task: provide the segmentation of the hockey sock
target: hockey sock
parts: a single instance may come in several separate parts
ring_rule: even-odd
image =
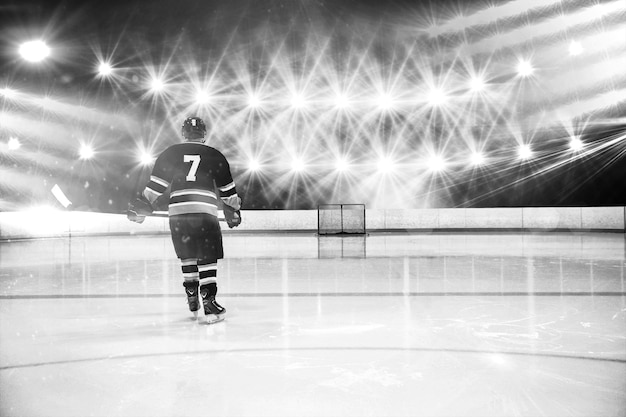
[[[190,312],[194,312],[200,309],[198,294],[199,292],[199,273],[197,263],[197,259],[183,259],[181,268],[183,273],[184,280],[183,287],[184,285]]]

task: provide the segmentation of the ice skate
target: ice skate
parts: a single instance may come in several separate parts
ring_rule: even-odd
[[[200,309],[200,305],[199,301],[197,284],[195,285],[190,285],[185,282],[185,290],[187,297],[188,306],[193,316],[192,319],[197,320],[199,313]]]
[[[205,324],[211,324],[219,322],[225,319],[226,309],[219,304],[215,301],[215,296],[208,295],[205,297],[203,297],[203,304],[205,316],[204,321]]]

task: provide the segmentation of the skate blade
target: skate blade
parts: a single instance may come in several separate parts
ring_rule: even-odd
[[[204,317],[204,320],[201,320],[201,323],[204,324],[209,325],[217,323],[223,321],[225,318],[225,314],[217,315],[213,314],[209,314]]]

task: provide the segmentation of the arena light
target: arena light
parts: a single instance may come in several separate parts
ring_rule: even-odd
[[[20,45],[19,50],[20,55],[26,60],[30,62],[38,62],[42,61],[50,55],[50,49],[44,41],[40,40],[34,40],[32,41],[25,42]]]
[[[290,105],[295,109],[301,109],[305,107],[306,103],[306,101],[303,95],[298,93],[293,93],[290,99]]]
[[[203,91],[198,91],[195,96],[195,100],[197,104],[206,104],[210,102],[211,98],[211,97],[207,92]]]
[[[381,157],[378,162],[377,167],[379,172],[383,174],[390,173],[394,171],[395,169],[395,163],[391,158],[387,157]]]
[[[341,157],[335,161],[335,169],[339,172],[344,172],[348,170],[349,166],[349,164],[345,158]]]
[[[571,41],[569,45],[569,54],[572,56],[576,56],[582,54],[583,50],[583,48],[579,41]]]
[[[481,166],[485,164],[485,159],[484,155],[480,152],[476,151],[471,154],[470,160],[472,165],[476,167]]]
[[[571,150],[575,152],[581,151],[584,147],[584,144],[581,139],[577,137],[573,137],[570,141],[569,145]]]
[[[165,87],[165,83],[162,79],[158,77],[155,77],[151,79],[150,84],[150,89],[154,92],[158,92],[162,91]]]
[[[14,137],[10,137],[7,144],[9,150],[16,150],[20,148],[21,147],[21,143],[18,138]]]
[[[531,147],[527,144],[523,144],[519,146],[518,151],[518,155],[521,160],[527,160],[531,158],[533,154]]]
[[[534,69],[530,61],[526,60],[520,60],[518,63],[517,68],[517,72],[519,76],[524,77],[528,77],[533,74],[534,70]]]
[[[439,155],[433,155],[428,159],[427,164],[428,167],[431,172],[441,172],[445,170],[446,166],[445,160]]]
[[[95,154],[93,149],[90,145],[84,144],[80,146],[79,155],[80,159],[87,160],[93,158],[94,154]]]
[[[344,94],[340,94],[335,95],[333,102],[335,107],[339,109],[344,109],[348,107],[349,103],[348,97]]]
[[[256,94],[252,93],[248,95],[247,105],[251,108],[258,108],[260,107],[262,102],[261,101],[259,97]]]
[[[11,99],[16,97],[17,95],[17,91],[7,87],[1,89],[0,90],[0,95],[5,96],[3,97],[9,98]]]
[[[481,77],[477,76],[474,76],[470,81],[470,90],[473,92],[479,92],[483,90],[485,86],[485,82],[484,81]]]
[[[141,165],[147,166],[152,164],[155,160],[156,158],[147,150],[143,149],[139,151],[138,156],[138,160]]]
[[[99,64],[98,70],[98,74],[103,77],[105,77],[111,75],[113,70],[112,66],[108,63],[107,62],[103,62]]]
[[[445,103],[446,99],[447,98],[445,94],[441,89],[437,88],[434,88],[429,92],[428,97],[428,102],[431,106],[436,107],[441,105]]]
[[[291,166],[292,171],[297,172],[301,172],[305,170],[305,165],[302,159],[298,158],[294,158],[292,161]]]
[[[255,159],[250,159],[248,162],[248,170],[254,172],[259,171],[261,168],[261,164]]]
[[[389,110],[394,108],[395,104],[393,97],[390,94],[386,93],[381,93],[376,97],[375,101],[378,108],[382,110]]]

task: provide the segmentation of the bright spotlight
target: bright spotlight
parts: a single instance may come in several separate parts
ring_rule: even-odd
[[[378,162],[378,171],[381,173],[388,173],[393,172],[395,168],[395,164],[394,161],[387,157],[381,157]]]
[[[261,166],[261,165],[258,161],[254,159],[250,159],[248,162],[248,169],[251,171],[256,171],[260,170]]]
[[[20,148],[21,146],[21,144],[18,138],[14,137],[10,137],[7,144],[9,150],[16,150]]]
[[[347,161],[343,158],[338,158],[335,162],[335,169],[340,172],[345,172],[349,167],[349,165]]]
[[[0,89],[0,95],[1,95],[7,98],[14,98],[17,96],[17,92],[14,90],[7,87],[8,88],[4,88]]]
[[[473,166],[479,166],[484,165],[485,161],[485,157],[484,156],[481,152],[473,152],[470,159]]]
[[[292,160],[291,167],[292,171],[296,172],[300,172],[304,170],[305,169],[305,165],[303,161],[299,158],[295,158]]]
[[[87,160],[93,158],[94,154],[94,151],[92,147],[86,144],[83,144],[80,149],[79,151],[79,155],[80,159]]]
[[[155,159],[153,155],[151,155],[148,151],[144,150],[140,152],[139,157],[139,162],[143,165],[151,165],[154,160]]]
[[[569,54],[572,56],[576,56],[582,54],[583,50],[583,48],[580,42],[575,41],[571,41],[571,42],[569,46]]]
[[[260,107],[261,103],[261,101],[259,97],[257,95],[253,94],[249,94],[248,99],[248,106],[252,108],[256,108]]]
[[[20,55],[26,60],[30,62],[39,62],[47,58],[50,54],[50,49],[44,41],[38,40],[30,41],[24,43],[20,46],[19,51]]]
[[[483,90],[485,86],[485,84],[482,78],[478,77],[473,77],[470,81],[470,87],[471,91],[475,92],[479,92]]]
[[[435,172],[440,172],[445,170],[445,165],[446,165],[444,160],[441,156],[437,155],[434,155],[429,158],[428,163],[428,167],[430,171]]]
[[[392,96],[388,94],[384,93],[382,93],[377,97],[376,101],[377,105],[380,109],[387,110],[392,109],[394,106],[394,101]]]
[[[343,109],[349,106],[349,101],[346,95],[344,94],[337,94],[334,98],[334,105],[336,108]]]
[[[522,77],[527,77],[531,75],[534,71],[534,69],[532,65],[529,61],[524,60],[520,60],[518,63],[517,68],[518,75]]]
[[[298,109],[302,108],[306,105],[306,101],[302,95],[297,93],[294,93],[291,97],[290,103],[293,108]]]
[[[111,75],[113,69],[110,64],[106,62],[101,62],[98,68],[98,71],[99,75],[105,77]]]
[[[151,80],[150,87],[152,91],[157,92],[164,90],[165,84],[163,80],[157,77],[156,77]]]
[[[198,91],[196,94],[195,99],[197,104],[205,104],[209,102],[210,100],[210,95],[204,91]]]
[[[580,138],[576,137],[575,137],[571,139],[569,145],[570,145],[570,149],[575,152],[580,151],[584,148],[584,144]]]
[[[438,89],[432,89],[429,94],[428,97],[428,101],[431,106],[438,106],[442,104],[446,101],[446,96],[442,90]]]
[[[523,160],[527,160],[531,158],[533,153],[531,147],[527,144],[523,144],[518,148],[518,152],[519,158]]]

